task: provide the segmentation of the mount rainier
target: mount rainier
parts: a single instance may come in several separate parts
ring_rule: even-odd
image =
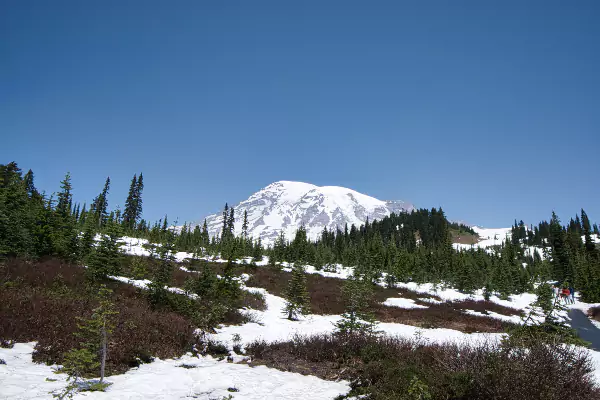
[[[317,239],[325,227],[329,229],[344,228],[345,224],[358,226],[365,222],[367,218],[371,220],[383,218],[393,212],[412,211],[415,206],[403,201],[382,201],[347,188],[332,186],[321,187],[303,182],[281,181],[271,184],[252,195],[247,199],[234,206],[235,212],[235,234],[241,233],[243,215],[246,210],[248,214],[248,235],[254,238],[261,238],[265,244],[272,244],[282,230],[288,240],[293,238],[297,229],[301,226],[306,227],[308,238]],[[211,236],[220,235],[223,221],[222,213],[206,216],[208,231]]]

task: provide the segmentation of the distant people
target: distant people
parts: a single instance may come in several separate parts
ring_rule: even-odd
[[[575,291],[573,287],[571,285],[569,288],[570,294],[570,298],[571,304],[574,304],[575,302]]]
[[[558,286],[554,285],[551,287],[553,288],[554,296],[555,300],[559,298],[560,294],[560,290]]]
[[[567,304],[569,303],[570,293],[569,289],[568,287],[564,287],[561,292],[561,300],[562,300]]]

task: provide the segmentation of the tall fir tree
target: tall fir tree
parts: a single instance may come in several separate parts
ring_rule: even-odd
[[[235,211],[233,207],[230,207],[230,210],[229,215],[227,221],[227,232],[230,240],[234,237],[235,231]]]
[[[123,226],[130,231],[134,229],[135,227],[137,213],[136,196],[136,192],[138,184],[137,174],[134,174],[130,186],[127,198],[125,202],[125,206],[123,214]]]
[[[57,194],[58,201],[56,206],[53,230],[53,236],[52,241],[57,255],[69,261],[76,261],[79,257],[79,244],[78,233],[73,216],[71,212],[72,196],[71,176],[68,172],[61,184],[61,191]]]
[[[210,239],[208,231],[207,223],[206,219],[205,219],[203,224],[201,236],[201,245],[204,247],[208,247],[210,244]]]
[[[28,212],[28,194],[22,178],[21,170],[16,163],[12,162],[6,165],[0,165],[0,256],[14,255],[25,255],[31,251],[33,244],[29,232],[28,225],[30,225],[25,219],[27,215],[34,216]]]
[[[229,208],[228,203],[226,203],[224,209],[222,217],[223,219],[223,224],[222,228],[221,239],[224,240],[227,236],[228,226]]]
[[[61,190],[57,196],[58,199],[56,207],[56,211],[59,217],[65,218],[71,214],[70,205],[72,201],[72,192],[71,177],[70,173],[66,173],[65,177],[61,183]]]
[[[592,235],[592,230],[589,219],[587,215],[582,208],[581,213],[582,230],[584,235],[585,241],[585,247],[587,252],[591,254],[596,253],[596,247],[591,235]]]
[[[135,192],[135,216],[134,220],[136,224],[142,217],[143,213],[143,200],[142,195],[144,187],[143,178],[143,174],[141,171],[138,178],[136,187]]]
[[[242,228],[242,238],[245,240],[249,239],[248,238],[248,215],[247,210],[244,210]]]
[[[568,249],[565,244],[565,233],[555,212],[553,212],[550,224],[550,241],[552,253],[552,261],[554,276],[554,278],[561,282],[568,280],[572,282],[573,276],[572,271],[570,270]]]
[[[107,197],[109,192],[110,186],[110,177],[107,177],[105,184],[102,191],[94,200],[90,211],[93,212],[98,228],[102,228],[107,221],[109,216],[108,211],[108,202]]]

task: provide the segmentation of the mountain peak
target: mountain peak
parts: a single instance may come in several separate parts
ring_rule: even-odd
[[[312,239],[318,238],[325,227],[330,230],[343,229],[346,224],[358,226],[368,220],[380,219],[393,212],[412,211],[414,208],[412,204],[397,200],[393,201],[383,201],[347,188],[336,186],[318,186],[308,183],[282,180],[273,183],[253,194],[247,199],[234,206],[236,219],[235,226],[236,234],[241,233],[242,217],[245,210],[248,214],[249,235],[256,239],[260,237],[266,244],[271,244],[283,230],[287,239],[291,239],[300,225],[306,228],[308,236]],[[206,217],[210,235],[218,235],[222,226],[222,213],[218,213]]]

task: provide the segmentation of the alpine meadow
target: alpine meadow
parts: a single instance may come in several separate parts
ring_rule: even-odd
[[[3,0],[0,15],[0,289],[0,399],[147,400],[566,400],[600,400],[600,159],[600,51],[600,4],[596,1],[397,1],[213,2],[142,0],[103,2]]]

